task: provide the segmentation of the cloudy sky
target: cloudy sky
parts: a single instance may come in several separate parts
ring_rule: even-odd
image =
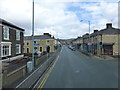
[[[86,33],[88,33],[88,21],[92,22],[91,23],[91,34],[95,28],[99,30],[106,27],[106,23],[112,22],[114,27],[118,28],[118,0],[35,0],[35,35],[39,35],[44,33],[46,32],[51,34],[57,38],[67,39],[68,38],[76,38],[76,37],[84,35]],[[32,29],[31,31],[32,17],[32,0],[0,0],[0,18],[1,18],[12,23],[14,23],[13,24],[25,29],[25,35],[31,35]]]

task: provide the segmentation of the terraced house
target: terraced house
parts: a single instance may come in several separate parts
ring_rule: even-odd
[[[5,61],[9,61],[16,60],[22,58],[23,58],[24,54],[23,56],[23,45],[24,33],[24,29],[23,29],[8,22],[2,19],[0,19],[0,60]]]
[[[118,56],[120,52],[120,47],[119,49],[120,45],[119,42],[120,44],[120,29],[112,27],[112,23],[108,23],[107,25],[106,23],[106,28],[104,29],[99,30],[101,31],[95,30],[93,31],[95,32],[90,35],[90,42],[92,43],[91,48],[91,53],[99,55],[109,55]]]
[[[35,35],[34,38],[34,51],[37,52],[45,52],[46,51],[46,47],[49,46],[50,48],[50,52],[54,52],[55,51],[55,47],[57,44],[57,40],[52,37],[51,36],[49,33],[45,33],[42,35]],[[32,36],[25,36],[24,39],[24,53],[32,53]]]
[[[73,40],[73,44],[77,46],[77,48],[81,50],[86,53],[91,53],[93,55],[110,55],[116,57],[120,56],[120,29],[112,27],[112,23],[107,23],[106,26],[106,28],[99,30],[94,30],[94,32],[90,34],[87,33],[83,35],[83,36]]]

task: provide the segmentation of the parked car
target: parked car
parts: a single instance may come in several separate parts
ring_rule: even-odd
[[[74,51],[75,51],[75,47],[74,47],[70,45],[69,44],[68,48]]]

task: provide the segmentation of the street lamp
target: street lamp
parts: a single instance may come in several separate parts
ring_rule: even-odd
[[[34,0],[33,0],[32,5],[33,3],[33,7],[32,10],[33,8],[32,13],[32,64],[34,69]]]
[[[88,41],[89,51],[88,51],[90,55],[90,44],[91,46],[90,39],[90,27],[91,23],[89,19],[88,21],[89,29],[89,37]],[[85,20],[80,20],[80,22],[83,22]]]

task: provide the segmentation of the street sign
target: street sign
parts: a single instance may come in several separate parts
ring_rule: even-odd
[[[41,45],[36,43],[33,45],[37,46]]]

